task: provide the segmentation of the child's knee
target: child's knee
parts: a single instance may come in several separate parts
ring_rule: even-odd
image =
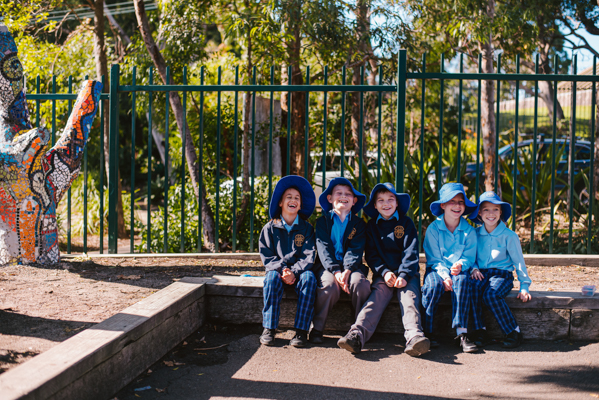
[[[264,287],[276,287],[280,285],[281,283],[281,279],[279,273],[275,271],[268,271],[265,276],[264,283]]]
[[[311,271],[305,271],[300,275],[299,280],[302,283],[306,285],[311,286],[315,288],[317,285],[317,281],[315,276],[313,272]]]

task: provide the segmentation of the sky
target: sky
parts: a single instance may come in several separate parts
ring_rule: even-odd
[[[581,71],[593,65],[593,56],[591,52],[585,49],[583,50],[578,50],[573,54],[578,54],[578,71]],[[580,29],[576,32],[583,36],[584,36],[591,46],[597,51],[599,51],[599,36],[592,35],[588,33],[585,29]],[[582,42],[580,39],[576,41]]]

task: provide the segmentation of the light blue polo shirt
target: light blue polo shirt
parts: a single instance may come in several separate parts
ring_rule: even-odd
[[[484,225],[476,228],[477,238],[477,264],[474,268],[485,269],[492,268],[511,271],[515,269],[520,285],[520,289],[528,291],[529,287],[532,282],[527,272],[520,241],[518,235],[507,227],[503,221],[500,221],[497,227],[490,233],[485,229]]]
[[[343,235],[345,231],[349,221],[351,218],[351,211],[342,223],[341,220],[337,213],[333,210],[330,211],[332,218],[333,224],[331,232],[331,239],[333,243],[335,250],[335,257],[338,261],[342,261],[344,257],[343,242]]]
[[[477,236],[475,230],[464,218],[460,218],[460,222],[453,233],[447,229],[444,219],[444,215],[441,215],[427,228],[423,246],[425,252],[427,268],[431,268],[437,272],[444,280],[450,277],[450,269],[455,262],[462,261],[462,271],[466,271],[475,265],[477,249]]]
[[[399,221],[399,216],[397,211],[393,212],[395,213],[387,220],[390,220],[394,218],[398,221]],[[377,223],[378,223],[380,219],[385,220],[379,212],[379,214],[377,218]]]
[[[294,221],[291,225],[288,225],[283,217],[281,215],[281,220],[283,225],[287,231],[288,232],[290,232],[293,226],[298,224],[299,220],[299,215],[297,215]]]

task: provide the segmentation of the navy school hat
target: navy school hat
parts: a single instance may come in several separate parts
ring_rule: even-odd
[[[342,177],[338,177],[331,180],[327,188],[319,197],[319,203],[324,213],[325,212],[329,212],[332,208],[332,204],[328,201],[327,196],[332,194],[333,188],[338,185],[345,185],[350,187],[357,199],[356,203],[352,206],[351,213],[357,214],[363,207],[366,200],[366,196],[356,190],[348,179]]]
[[[478,214],[480,205],[484,202],[489,202],[493,204],[500,205],[501,209],[501,214],[500,219],[505,223],[510,218],[512,209],[510,204],[506,202],[501,201],[500,197],[496,193],[492,191],[487,191],[480,196],[478,200],[476,212],[469,216],[469,219],[478,224],[483,224],[482,220]]]
[[[295,188],[300,192],[301,198],[301,208],[299,212],[300,216],[304,219],[308,219],[314,211],[316,202],[315,194],[311,185],[305,178],[295,175],[289,175],[280,179],[277,183],[271,198],[269,210],[269,215],[272,220],[281,214],[281,207],[278,205],[285,191],[290,188]]]
[[[477,210],[477,205],[469,200],[466,195],[463,185],[460,183],[451,182],[443,185],[439,191],[439,195],[440,199],[430,204],[430,209],[433,214],[438,217],[444,213],[443,209],[441,208],[441,204],[447,203],[457,195],[462,194],[464,198],[466,208],[464,214],[465,215],[471,214]]]
[[[410,205],[411,199],[409,195],[405,193],[397,193],[393,184],[387,182],[377,184],[372,190],[368,204],[364,207],[364,211],[369,217],[373,218],[377,218],[379,214],[375,207],[376,197],[377,192],[383,189],[387,190],[393,194],[394,194],[397,200],[398,209],[401,214],[405,215],[409,209]]]

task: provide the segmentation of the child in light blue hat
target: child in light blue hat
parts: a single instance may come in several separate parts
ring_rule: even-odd
[[[478,207],[467,198],[462,183],[447,183],[441,187],[438,201],[431,203],[430,208],[433,214],[438,217],[427,229],[423,245],[426,257],[426,269],[424,283],[422,288],[423,326],[425,334],[431,341],[431,347],[437,347],[438,343],[433,333],[433,318],[438,306],[438,302],[445,291],[450,291],[452,299],[452,328],[456,329],[458,343],[464,352],[475,352],[479,350],[467,335],[468,318],[470,307],[470,289],[469,282],[470,270],[476,261],[477,239],[474,228],[462,217],[474,213]]]
[[[478,346],[483,346],[491,342],[486,332],[486,328],[482,315],[482,307],[483,303],[492,312],[506,337],[503,343],[504,348],[515,348],[521,344],[523,337],[519,327],[511,311],[505,302],[505,298],[511,291],[513,287],[513,272],[515,268],[520,284],[520,291],[517,297],[525,302],[531,299],[529,288],[531,281],[527,271],[520,242],[518,235],[507,227],[505,223],[511,216],[511,204],[501,201],[499,196],[491,191],[482,194],[478,201],[478,212],[469,216],[474,222],[483,226],[476,228],[477,238],[477,261],[471,272],[472,282],[472,302],[474,325],[475,330],[472,335],[472,339]]]

